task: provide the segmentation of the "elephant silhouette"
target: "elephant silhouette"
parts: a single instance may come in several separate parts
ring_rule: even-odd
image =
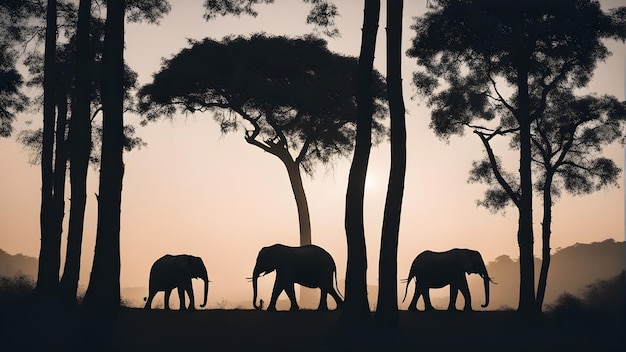
[[[181,255],[171,255],[167,254],[155,261],[150,270],[149,285],[149,293],[148,297],[143,299],[147,302],[144,307],[146,309],[151,309],[152,301],[157,292],[164,291],[165,296],[164,305],[166,310],[169,310],[169,300],[171,292],[175,287],[177,289],[180,301],[180,310],[186,310],[185,299],[185,291],[189,297],[189,310],[195,310],[194,296],[191,279],[198,278],[204,280],[204,301],[199,307],[205,307],[207,302],[208,294],[208,284],[209,282],[206,268],[201,258],[185,254]]]
[[[337,289],[336,266],[332,257],[327,251],[315,245],[307,245],[299,247],[292,247],[280,244],[264,247],[259,251],[251,280],[253,284],[253,305],[255,309],[262,309],[263,301],[257,306],[257,281],[259,277],[276,270],[276,277],[267,311],[275,311],[277,300],[280,294],[285,291],[291,303],[290,310],[300,310],[295,297],[294,287],[295,283],[311,288],[320,288],[321,294],[318,310],[327,310],[327,294],[331,295],[337,304],[337,308],[341,307],[343,301]]]
[[[493,281],[488,275],[483,259],[479,252],[474,250],[457,248],[442,252],[424,251],[415,258],[411,266],[406,282],[404,301],[407,295],[409,283],[415,278],[415,293],[409,305],[408,310],[417,310],[417,303],[420,296],[424,298],[425,310],[434,310],[430,300],[429,293],[429,288],[441,288],[450,284],[450,299],[448,310],[455,310],[457,295],[459,290],[464,297],[465,301],[464,311],[471,311],[471,297],[466,278],[466,274],[478,274],[484,279],[485,297],[485,303],[481,307],[487,307],[489,303],[489,283]]]

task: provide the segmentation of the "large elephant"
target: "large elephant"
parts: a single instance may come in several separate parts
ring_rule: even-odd
[[[201,258],[189,255],[171,255],[167,254],[155,261],[151,268],[149,280],[149,293],[144,309],[151,309],[152,301],[157,292],[164,291],[165,295],[164,304],[166,310],[169,310],[169,300],[171,292],[174,288],[177,288],[180,301],[180,310],[186,309],[185,300],[185,292],[187,292],[189,299],[189,310],[195,310],[194,296],[191,278],[198,278],[204,280],[204,301],[199,307],[205,307],[207,302],[208,294],[208,284],[209,282],[206,268]]]
[[[328,252],[315,245],[307,245],[299,247],[291,247],[279,244],[261,248],[258,254],[252,277],[253,287],[253,305],[255,309],[261,309],[263,304],[257,305],[257,281],[259,277],[275,270],[276,275],[268,311],[275,311],[278,297],[284,289],[291,303],[290,310],[300,310],[295,297],[294,287],[295,283],[311,288],[320,288],[321,294],[318,310],[327,310],[327,295],[331,294],[339,309],[343,302],[337,290],[336,266],[334,260]]]
[[[450,302],[447,310],[455,310],[456,301],[458,290],[463,294],[465,301],[464,311],[471,311],[471,297],[466,278],[466,274],[478,273],[484,280],[485,302],[481,307],[486,307],[489,303],[489,283],[493,282],[489,276],[483,260],[479,252],[474,250],[457,248],[442,252],[424,251],[415,258],[411,266],[407,279],[403,303],[406,298],[408,286],[412,279],[416,279],[414,296],[408,308],[410,310],[417,310],[417,302],[420,296],[423,296],[426,310],[433,310],[429,295],[429,288],[441,288],[450,284]]]

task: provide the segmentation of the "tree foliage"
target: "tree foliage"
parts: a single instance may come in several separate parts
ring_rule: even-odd
[[[199,112],[210,111],[224,133],[236,131],[245,125],[237,119],[242,118],[247,122],[245,139],[266,150],[271,149],[274,143],[280,143],[284,148],[295,151],[294,158],[308,174],[312,174],[316,162],[327,163],[337,156],[346,156],[351,150],[355,132],[356,104],[354,99],[356,59],[332,53],[327,49],[325,40],[309,37],[291,39],[284,37],[268,37],[262,34],[256,34],[248,38],[241,37],[227,38],[219,42],[207,38],[201,41],[191,41],[191,46],[165,62],[160,72],[154,75],[153,82],[139,89],[139,111],[144,114],[146,121],[154,120],[163,116],[172,117],[177,110],[184,112]],[[383,102],[385,89],[382,77],[376,74],[376,117],[374,127],[376,141],[382,140],[386,131],[382,121],[386,112]]]
[[[29,20],[35,17],[43,17],[45,12],[45,6],[39,2],[19,0],[8,0],[0,3],[0,137],[9,137],[13,130],[13,123],[17,114],[25,110],[29,103],[29,99],[21,90],[25,80],[16,67],[20,53],[16,46],[20,43],[25,41],[29,34]]]
[[[532,126],[533,160],[536,179],[534,184],[536,191],[541,192],[548,186],[553,199],[557,199],[564,191],[572,195],[585,195],[609,186],[616,186],[621,170],[615,162],[602,154],[605,147],[616,142],[623,143],[626,120],[626,105],[611,96],[586,95],[577,97],[570,91],[565,92],[554,92],[546,103],[545,113],[534,121]],[[512,201],[494,177],[490,160],[473,161],[469,181],[483,183],[491,186],[485,191],[484,198],[477,203],[494,212],[502,211]],[[506,181],[514,189],[519,189],[519,180],[511,173],[504,172]],[[519,148],[519,140],[514,137],[511,141],[511,147]],[[545,184],[549,178],[550,185]]]
[[[91,144],[89,156],[89,162],[96,166],[100,163],[102,127],[102,123],[96,118],[102,110],[101,89],[100,82],[104,73],[102,66],[102,47],[104,36],[104,23],[102,19],[92,17],[90,25],[89,49],[94,59],[92,69],[88,71],[88,97],[90,104],[90,120],[92,125],[91,132]],[[57,65],[60,78],[57,87],[57,94],[63,95],[70,106],[75,103],[76,91],[76,82],[74,78],[76,69],[76,33],[72,33],[67,42],[57,46]],[[26,150],[29,155],[29,162],[37,165],[40,161],[42,137],[41,128],[36,129],[26,129],[19,132],[17,140]],[[35,88],[40,87],[44,79],[43,58],[39,52],[32,52],[28,57],[25,63],[29,71],[30,79],[26,82],[27,86]],[[124,65],[124,98],[125,110],[135,110],[135,94],[137,87],[137,73],[127,65]],[[136,128],[127,124],[124,128],[125,136],[125,142],[124,147],[126,151],[145,146],[145,142],[135,134]],[[42,95],[34,97],[33,101],[42,101]],[[70,132],[66,131],[66,135]]]
[[[205,13],[203,17],[207,20],[213,19],[219,15],[221,16],[232,15],[236,16],[245,15],[256,17],[258,13],[254,8],[259,4],[272,4],[275,0],[204,0]],[[326,35],[330,37],[338,36],[339,32],[335,25],[334,19],[338,14],[337,7],[332,2],[325,0],[302,0],[306,3],[310,3],[312,7],[306,19],[306,24],[313,24]]]

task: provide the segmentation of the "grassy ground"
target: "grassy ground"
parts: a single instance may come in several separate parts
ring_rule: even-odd
[[[206,310],[187,312],[122,308],[117,317],[113,330],[109,331],[103,322],[97,319],[87,319],[79,312],[48,311],[44,313],[33,310],[7,320],[8,316],[2,316],[0,347],[1,351],[26,350],[108,350],[133,351],[376,351],[583,351],[623,351],[626,345],[623,333],[626,329],[623,316],[616,315],[611,318],[575,315],[544,315],[540,319],[531,321],[521,319],[517,313],[512,311],[460,312],[400,312],[399,328],[395,330],[382,329],[373,323],[357,328],[346,328],[339,324],[339,311],[324,312],[308,311],[271,313],[264,311],[242,310]]]
[[[280,351],[626,351],[626,312],[625,307],[626,277],[623,273],[614,279],[599,281],[589,286],[582,298],[565,294],[541,316],[531,320],[514,311],[450,312],[445,311],[425,312],[400,311],[398,328],[392,329],[377,325],[374,319],[358,327],[342,325],[339,311],[320,312],[307,310],[295,312],[282,311],[278,312],[215,309],[195,311],[146,310],[138,308],[123,308],[100,315],[88,314],[79,306],[70,309],[34,303],[33,282],[21,278],[13,279],[0,278],[0,351]]]

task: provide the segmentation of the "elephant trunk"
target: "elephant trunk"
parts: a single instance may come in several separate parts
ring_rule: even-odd
[[[485,293],[485,304],[480,306],[483,308],[487,307],[489,303],[489,295],[490,297],[489,285],[490,279],[486,272],[485,273],[483,277],[484,281]]]
[[[253,305],[254,309],[259,310],[263,307],[262,306],[261,304],[257,306],[257,296],[258,288],[257,284],[260,274],[259,270],[255,267],[252,278],[253,288]]]
[[[408,291],[408,287],[411,280],[412,280],[412,276],[410,274],[406,280],[406,283],[405,292],[402,302],[404,302],[406,298]]]
[[[207,276],[206,276],[202,278],[204,281],[204,298],[203,303],[199,306],[201,307],[205,307],[207,303],[208,295],[208,287],[209,281]]]

